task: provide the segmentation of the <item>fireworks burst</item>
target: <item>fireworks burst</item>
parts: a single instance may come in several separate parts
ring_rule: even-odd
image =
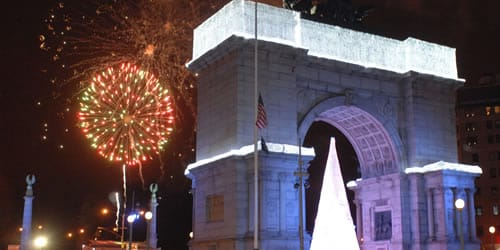
[[[162,150],[162,145],[166,143],[168,135],[172,132],[173,116],[168,90],[162,87],[155,76],[129,63],[124,64],[117,68],[110,67],[93,77],[88,87],[84,90],[80,105],[80,111],[78,115],[80,126],[93,147],[104,157],[111,161],[123,162],[127,165],[139,165],[143,162],[151,159]]]
[[[171,135],[169,145],[179,141],[175,146],[166,146],[168,162],[176,162],[181,166],[185,166],[194,158],[194,146],[196,99],[195,76],[184,67],[191,56],[192,36],[193,29],[228,0],[209,0],[205,1],[191,0],[182,1],[166,0],[91,0],[82,5],[79,1],[58,4],[52,9],[44,20],[45,32],[39,36],[40,48],[46,53],[50,62],[43,71],[48,72],[49,80],[53,89],[51,97],[57,104],[63,106],[57,114],[57,119],[73,118],[75,100],[85,102],[80,98],[90,98],[80,94],[85,91],[90,95],[87,84],[90,79],[103,69],[110,68],[114,69],[127,62],[132,62],[144,71],[156,76],[164,89],[168,88],[171,99],[176,128]],[[129,153],[128,158],[115,151],[111,158],[122,157],[123,161],[139,162],[138,158],[133,155],[137,153]],[[46,135],[48,127],[42,127],[42,141],[49,141]],[[105,149],[100,149],[103,155],[111,156],[109,146]],[[161,179],[164,174],[163,162],[160,156]],[[65,130],[66,135],[72,131]],[[102,135],[99,140],[105,140]]]

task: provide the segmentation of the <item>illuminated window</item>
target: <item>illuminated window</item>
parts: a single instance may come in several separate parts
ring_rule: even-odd
[[[474,123],[466,123],[465,126],[466,131],[469,132],[474,131],[476,130],[475,125]]]
[[[498,214],[499,216],[499,207],[496,203],[495,205],[493,205],[492,209],[493,215],[497,216]]]
[[[476,209],[476,216],[481,216],[483,214],[483,210],[481,206],[477,206]]]
[[[471,137],[467,137],[467,142],[466,140],[467,145],[472,146],[477,144],[478,142],[478,137],[476,136],[469,136]]]
[[[490,116],[491,114],[492,109],[491,106],[486,106],[485,109],[485,114],[486,116]]]
[[[500,114],[500,106],[495,106],[494,109],[494,113],[496,114]]]

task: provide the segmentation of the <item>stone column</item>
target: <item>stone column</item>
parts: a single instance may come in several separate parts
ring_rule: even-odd
[[[150,209],[152,213],[152,217],[149,223],[148,228],[148,236],[147,243],[149,247],[156,248],[157,246],[157,229],[156,231],[157,223],[157,208],[158,204],[156,196],[156,193],[158,189],[158,185],[156,183],[152,183],[149,188],[151,192]]]
[[[356,206],[356,230],[359,243],[360,241],[360,246],[364,240],[363,231],[363,219],[362,214],[363,216],[362,208],[362,204],[361,200],[355,198],[354,203]]]
[[[453,193],[452,201],[453,207],[453,223],[455,238],[458,242],[460,235],[460,234],[458,226],[458,219],[457,209],[456,209],[454,204],[457,199],[457,188],[452,187],[451,189]]]
[[[427,203],[428,209],[427,207],[428,219],[428,229],[429,241],[433,241],[436,239],[435,232],[435,228],[434,224],[435,224],[434,218],[435,220],[434,201],[434,188],[429,188],[428,191],[427,199]]]
[[[475,241],[476,239],[475,229],[476,230],[475,220],[473,219],[475,215],[474,204],[473,192],[471,192],[471,189],[467,188],[465,190],[466,197],[467,215],[468,233],[469,241]]]
[[[455,198],[453,201],[453,207],[455,212],[454,215],[456,215],[455,220],[458,223],[457,236],[456,238],[460,245],[461,239],[465,242],[468,237],[468,217],[468,211],[470,208],[465,192],[463,188],[457,188],[457,193]],[[458,199],[463,199],[465,204],[462,210],[461,211],[457,209],[454,202]]]
[[[433,225],[434,233],[434,237],[439,241],[443,241],[447,240],[448,235],[447,234],[450,230],[447,225],[446,213],[447,205],[445,202],[446,193],[447,191],[451,192],[451,190],[447,190],[444,186],[434,187],[434,196],[432,201],[433,205],[434,218],[433,220],[435,224]]]
[[[20,246],[20,250],[30,250],[32,245],[31,238],[32,216],[32,200],[34,199],[32,186],[36,180],[34,175],[27,175],[26,178],[27,187],[26,192],[24,197],[25,203],[24,202],[23,221],[22,226],[23,230],[21,236]]]
[[[421,204],[420,197],[420,180],[421,176],[417,174],[409,175],[410,187],[409,186],[410,202],[410,208],[409,208],[411,212],[410,217],[411,236],[410,241],[413,242],[414,249],[421,249],[421,237],[422,239],[421,231],[422,233],[421,226],[423,225],[420,220],[421,220],[420,213],[421,213],[420,202]]]

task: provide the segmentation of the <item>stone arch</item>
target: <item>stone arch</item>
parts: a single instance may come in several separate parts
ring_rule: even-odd
[[[345,96],[337,96],[321,103],[312,108],[305,116],[299,126],[299,136],[305,136],[309,127],[316,121],[323,121],[335,127],[344,134],[353,147],[359,161],[361,175],[363,179],[396,173],[404,169],[401,162],[402,154],[395,145],[394,141],[400,143],[399,139],[394,139],[383,124],[372,114],[354,105],[344,105]]]

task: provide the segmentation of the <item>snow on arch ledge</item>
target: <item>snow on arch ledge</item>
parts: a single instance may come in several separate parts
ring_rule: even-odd
[[[425,173],[444,170],[451,170],[479,175],[482,174],[482,170],[479,166],[475,165],[471,165],[458,163],[453,163],[441,161],[439,161],[434,163],[426,165],[422,167],[414,167],[406,168],[405,171],[406,174],[414,174]]]
[[[368,68],[375,68],[400,73],[405,73],[411,71],[427,74],[449,79],[459,80],[457,71],[455,49],[453,48],[419,40],[411,37],[403,41],[316,22],[300,18],[299,12],[258,3],[258,39],[265,41],[282,44],[306,50],[310,56],[340,61],[358,65]],[[195,29],[193,43],[193,58],[187,65],[188,67],[208,52],[212,50],[229,38],[235,36],[250,39],[254,39],[254,1],[233,0]]]
[[[190,176],[190,170],[194,169],[201,166],[206,165],[213,162],[235,156],[245,156],[250,154],[254,152],[254,144],[250,145],[246,145],[238,149],[234,149],[224,153],[216,155],[210,158],[202,159],[188,165],[184,172],[185,176]],[[295,145],[266,142],[267,147],[269,152],[275,153],[279,153],[295,155],[299,155],[299,146]],[[313,157],[316,155],[313,148],[300,147],[300,154],[303,156],[309,156]],[[258,144],[258,151],[262,151],[261,142],[259,139]]]

